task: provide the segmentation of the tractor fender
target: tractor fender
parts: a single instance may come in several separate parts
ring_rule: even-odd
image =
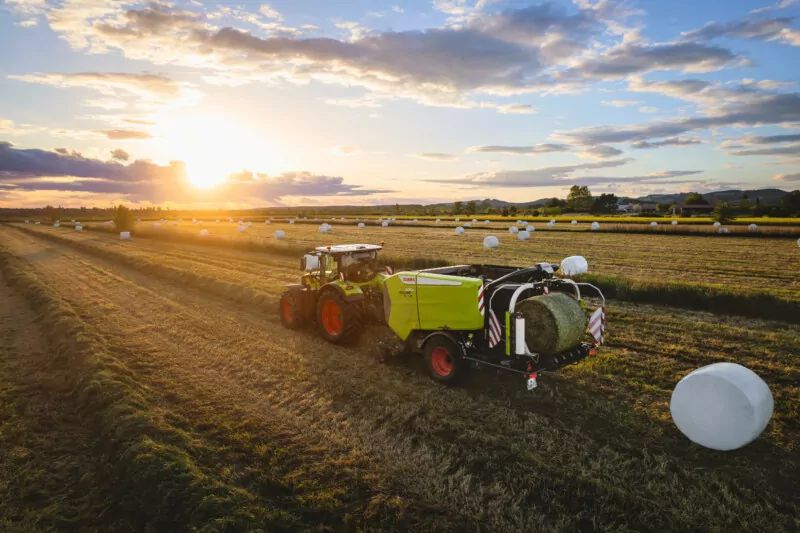
[[[360,287],[356,285],[346,285],[341,282],[331,282],[322,287],[320,292],[325,291],[334,290],[338,292],[346,302],[351,303],[361,301],[365,297]]]
[[[440,336],[445,337],[453,342],[458,347],[461,352],[462,357],[466,356],[464,349],[461,342],[453,335],[445,331],[435,331],[430,333],[424,337],[419,341],[419,346],[422,350],[429,339]]]

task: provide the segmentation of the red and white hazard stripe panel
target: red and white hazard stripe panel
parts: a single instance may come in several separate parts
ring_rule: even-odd
[[[598,346],[602,346],[604,344],[605,322],[605,317],[604,308],[602,307],[596,310],[590,315],[588,328],[590,333]]]
[[[485,286],[481,285],[478,290],[478,305],[479,311],[482,316],[485,316],[484,292],[484,287]]]
[[[345,276],[343,272],[340,272],[339,277],[341,282],[345,282]]]
[[[496,346],[500,341],[502,337],[500,326],[499,322],[496,315],[493,310],[490,310],[489,315],[489,346],[492,347]]]
[[[392,267],[387,265],[385,268],[385,272],[387,275],[391,275],[393,274],[393,270]]]

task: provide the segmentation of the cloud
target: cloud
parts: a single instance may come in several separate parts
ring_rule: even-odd
[[[578,155],[581,157],[585,157],[599,159],[603,159],[617,156],[623,153],[623,151],[608,145],[598,145],[582,151]]]
[[[182,105],[189,105],[199,101],[201,93],[190,84],[176,82],[164,76],[149,74],[85,72],[81,73],[39,73],[20,75],[10,75],[9,78],[26,82],[42,84],[62,88],[83,88],[95,91],[107,97],[102,99],[88,99],[86,105],[111,109],[126,106],[119,98],[133,97],[139,101],[141,107],[152,107]]]
[[[397,5],[394,5],[390,7],[393,12],[401,14],[404,13],[404,9],[401,7]]]
[[[727,155],[736,156],[769,156],[773,155],[784,156],[800,156],[800,143],[779,147],[752,149],[730,152]]]
[[[778,10],[787,8],[793,5],[800,3],[800,0],[783,0],[773,4],[752,10],[750,13],[755,14]]]
[[[622,166],[634,160],[627,158],[623,159],[568,165],[544,167],[525,170],[507,170],[478,173],[459,178],[431,179],[425,181],[448,184],[455,184],[479,186],[504,187],[555,186],[571,184],[576,178],[571,175],[578,171]]]
[[[339,146],[332,149],[333,153],[337,155],[349,156],[356,155],[360,153],[360,149],[355,146]]]
[[[262,4],[259,8],[259,12],[266,17],[271,19],[278,20],[282,20],[282,15],[268,4]]]
[[[784,174],[776,175],[775,174],[774,179],[780,181],[800,181],[800,173],[793,173],[791,174]]]
[[[95,132],[104,135],[110,140],[118,141],[123,140],[142,140],[153,139],[152,135],[146,132],[133,130],[121,130],[99,130]]]
[[[246,172],[234,173],[226,182],[208,189],[200,190],[189,183],[184,163],[175,161],[167,165],[160,165],[144,160],[136,160],[126,165],[118,160],[104,161],[88,158],[76,152],[33,149],[18,149],[6,142],[0,142],[0,182],[6,189],[18,191],[57,191],[114,194],[122,195],[132,201],[169,202],[183,203],[235,201],[249,203],[278,200],[287,196],[364,196],[394,192],[386,189],[371,189],[345,183],[343,177],[319,175],[304,171],[284,172],[274,177]]]
[[[618,107],[622,107],[635,105],[639,103],[637,100],[614,100],[612,101],[603,101],[600,103],[607,106]]]
[[[645,113],[655,113],[659,111],[659,108],[650,106],[643,106],[639,108],[639,111]]]
[[[528,104],[511,104],[509,105],[502,105],[497,108],[499,113],[504,114],[536,114],[536,109],[532,106]]]
[[[702,141],[694,139],[690,139],[675,137],[671,137],[660,141],[646,142],[648,141],[638,141],[631,144],[631,148],[638,149],[653,149],[668,146],[677,146],[679,147],[697,145],[702,144]]]
[[[122,161],[126,161],[130,159],[130,154],[126,151],[122,149],[116,149],[111,151],[112,159]]]
[[[751,136],[739,138],[732,141],[736,146],[749,145],[764,145],[788,142],[800,142],[800,134],[781,134],[783,135],[759,136]]]
[[[413,154],[412,157],[436,161],[450,161],[455,160],[459,157],[455,154],[443,153],[435,153],[429,153]]]
[[[794,19],[793,17],[784,17],[760,19],[747,18],[723,24],[712,22],[699,29],[681,34],[684,40],[705,41],[723,37],[733,37],[745,39],[766,40],[775,40],[782,37],[782,32],[787,29]]]
[[[571,150],[569,146],[562,144],[538,144],[531,146],[513,146],[495,145],[475,146],[468,148],[467,152],[484,153],[503,153],[517,155],[530,155],[553,152],[563,152]]]

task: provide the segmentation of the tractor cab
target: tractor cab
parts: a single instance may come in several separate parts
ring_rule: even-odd
[[[349,244],[345,245],[334,245],[318,247],[301,257],[301,268],[305,273],[301,278],[301,285],[318,288],[332,281],[339,280],[347,280],[357,283],[365,283],[373,280],[379,271],[377,263],[377,252],[382,249],[382,245],[358,244]]]

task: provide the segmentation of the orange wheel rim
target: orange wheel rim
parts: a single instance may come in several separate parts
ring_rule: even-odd
[[[453,367],[453,360],[449,350],[443,347],[435,347],[431,354],[431,363],[434,371],[439,375],[445,377],[451,374]]]
[[[335,301],[329,299],[324,302],[322,306],[321,315],[323,326],[327,333],[332,336],[337,336],[342,332],[343,325],[340,307]]]
[[[289,301],[284,299],[281,304],[281,308],[284,318],[287,322],[291,322],[293,317],[293,312],[292,307]]]

